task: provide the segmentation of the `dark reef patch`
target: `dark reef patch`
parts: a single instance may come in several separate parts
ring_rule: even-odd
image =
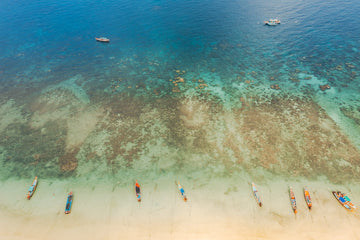
[[[31,177],[34,175],[38,175],[42,177],[60,177],[65,175],[60,170],[57,159],[65,153],[65,139],[66,131],[61,122],[48,122],[43,129],[46,128],[46,134],[40,129],[34,129],[26,124],[12,124],[7,127],[5,131],[1,133],[0,144],[4,149],[6,153],[6,159],[3,166],[8,170],[8,175],[15,177]]]

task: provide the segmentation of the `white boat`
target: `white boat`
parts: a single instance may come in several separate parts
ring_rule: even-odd
[[[276,19],[269,19],[268,21],[264,21],[265,25],[268,25],[273,26],[277,25],[281,23],[280,20]]]

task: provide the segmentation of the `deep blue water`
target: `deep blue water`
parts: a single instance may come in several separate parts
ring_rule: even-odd
[[[87,78],[106,79],[121,77],[125,78],[128,85],[146,81],[150,77],[160,86],[166,86],[168,78],[172,76],[175,69],[185,70],[195,76],[209,73],[217,77],[217,84],[230,85],[239,73],[255,71],[257,80],[275,78],[278,82],[294,84],[288,79],[299,70],[308,72],[317,77],[326,79],[334,85],[338,85],[342,83],[358,85],[359,78],[353,72],[359,70],[360,32],[360,2],[356,0],[335,1],[329,0],[276,0],[272,1],[256,0],[194,0],[170,1],[158,0],[86,1],[80,0],[64,1],[42,0],[36,1],[14,0],[2,0],[0,4],[0,31],[3,35],[0,39],[0,78],[3,83],[10,83],[14,81],[30,81],[35,78],[39,81],[62,81],[79,73]],[[264,26],[263,21],[275,17],[282,21],[281,25],[274,27]],[[111,39],[110,45],[95,42],[94,37],[105,36]],[[340,73],[334,68],[341,64],[344,68]],[[156,63],[156,68],[151,76],[152,63]],[[355,67],[350,68],[344,63],[349,63]]]

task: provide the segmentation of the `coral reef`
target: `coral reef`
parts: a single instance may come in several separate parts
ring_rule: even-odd
[[[272,88],[270,89],[280,90],[281,89],[278,84],[276,84],[269,86]]]
[[[58,177],[89,173],[104,175],[108,174],[112,175],[127,171],[135,171],[139,174],[157,174],[167,171],[179,171],[188,172],[201,170],[222,174],[260,167],[285,176],[302,176],[315,177],[323,174],[333,181],[345,181],[350,178],[360,180],[360,153],[328,115],[314,102],[310,98],[290,96],[280,92],[274,92],[267,98],[251,94],[243,95],[239,100],[240,104],[227,109],[220,98],[210,92],[204,92],[193,88],[176,96],[169,95],[160,97],[155,93],[150,97],[118,93],[107,97],[95,94],[89,95],[96,104],[87,104],[80,100],[71,92],[66,90],[47,91],[22,107],[28,109],[13,111],[24,120],[10,123],[3,119],[1,124],[7,124],[1,133],[0,144],[3,148],[2,153],[2,164],[13,176],[29,176],[35,173],[44,176]],[[175,75],[172,85],[185,83],[185,79],[179,75]],[[194,79],[193,84],[206,87],[204,79]],[[343,113],[353,118],[352,111],[342,108]],[[27,112],[28,117],[22,116],[20,112]],[[4,103],[3,108],[7,109],[10,104]]]

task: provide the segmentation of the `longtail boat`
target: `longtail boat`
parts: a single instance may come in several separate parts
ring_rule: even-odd
[[[304,197],[308,207],[310,209],[312,208],[312,204],[310,194],[308,190],[307,191],[307,187],[304,187]]]
[[[36,189],[38,183],[37,179],[38,179],[37,175],[33,181],[32,185],[29,187],[27,195],[27,199],[30,200]]]
[[[183,188],[179,182],[176,182],[177,185],[182,197],[185,202],[187,201],[187,196],[186,198],[185,192]]]
[[[65,214],[69,214],[71,211],[72,204],[73,198],[73,194],[71,191],[68,195],[65,209]]]
[[[289,189],[289,191],[290,199],[292,207],[293,210],[296,215],[297,212],[297,208],[295,196],[293,190],[291,186]]]
[[[254,183],[252,183],[252,188],[254,196],[259,206],[262,207],[262,203],[260,197],[258,195],[258,191]]]
[[[136,179],[135,187],[135,191],[138,202],[142,201],[141,200],[141,193],[140,186],[137,180]]]
[[[356,210],[356,206],[352,203],[350,198],[343,193],[342,193],[339,191],[334,191],[332,192],[334,196],[343,207],[350,211],[352,211]]]

